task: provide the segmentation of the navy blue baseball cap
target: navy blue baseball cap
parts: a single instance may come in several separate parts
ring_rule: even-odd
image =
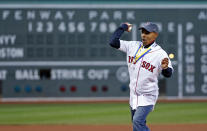
[[[158,33],[158,27],[155,23],[149,22],[146,23],[142,25],[142,26],[138,28],[139,30],[144,29],[148,31],[149,32],[154,32]]]

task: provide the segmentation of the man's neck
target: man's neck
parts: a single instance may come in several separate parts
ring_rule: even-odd
[[[154,41],[146,45],[144,45],[144,48],[148,48],[149,47],[154,43]]]

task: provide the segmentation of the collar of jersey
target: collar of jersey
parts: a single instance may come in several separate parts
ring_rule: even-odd
[[[159,47],[155,41],[154,44],[153,42],[151,46],[150,44],[150,46],[152,50],[150,52],[154,50],[155,49],[159,49],[160,47],[160,45]],[[140,42],[141,45],[144,45],[142,44],[144,43]],[[146,49],[146,48],[145,47],[145,49]]]
[[[155,46],[155,41],[152,45],[147,48],[142,52],[141,51],[143,47],[144,49],[143,43],[140,44],[138,49],[137,50],[134,56],[135,60],[134,58],[135,62],[139,61],[142,57],[152,50],[151,48]],[[141,53],[140,54],[140,52],[141,52]]]
[[[154,44],[154,40],[153,42],[149,44],[144,46],[145,49],[149,47]]]

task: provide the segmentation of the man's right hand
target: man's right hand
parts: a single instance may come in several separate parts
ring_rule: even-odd
[[[128,27],[126,31],[128,32],[131,32],[132,28],[132,24],[128,23],[123,23],[126,24]]]
[[[130,24],[126,22],[127,23],[124,23],[120,26],[125,30],[123,31],[131,32],[132,28],[132,24]]]

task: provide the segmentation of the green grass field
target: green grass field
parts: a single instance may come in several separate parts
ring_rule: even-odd
[[[0,104],[0,125],[8,125],[13,124],[11,125],[34,124],[88,124],[93,125],[102,124],[100,125],[107,124],[131,124],[130,117],[130,112],[129,107],[127,103],[108,103],[110,104],[103,103],[99,104]],[[148,124],[161,124],[194,123],[207,123],[207,103],[172,103],[168,104],[162,103],[158,103],[156,106],[154,111],[149,115],[148,120]]]

